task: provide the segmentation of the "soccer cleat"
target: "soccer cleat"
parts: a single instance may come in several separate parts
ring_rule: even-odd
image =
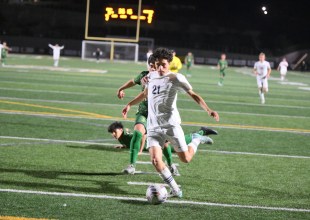
[[[202,127],[199,129],[203,131],[203,135],[205,136],[212,135],[218,135],[218,132],[214,130],[207,127]]]
[[[124,174],[134,174],[135,172],[135,168],[133,164],[129,164],[131,165],[127,165],[129,166],[122,171]]]
[[[168,196],[169,198],[173,197],[182,198],[183,196],[182,190],[180,188],[178,192],[177,190],[177,192],[171,189],[171,190]]]
[[[203,136],[197,133],[193,133],[192,135],[192,139],[200,138],[198,139],[200,139],[200,143],[203,144],[213,144],[213,140],[209,137],[207,136]]]
[[[180,174],[175,164],[171,164],[173,165],[169,166],[169,169],[173,176],[180,176]]]

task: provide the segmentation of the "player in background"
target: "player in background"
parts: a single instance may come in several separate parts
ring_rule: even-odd
[[[102,56],[102,50],[101,52],[100,48],[97,48],[95,52],[94,51],[94,55],[96,58],[96,62],[99,63],[100,59],[101,54]]]
[[[281,80],[284,81],[287,73],[288,63],[286,60],[286,58],[283,58],[279,65],[277,69],[280,73],[281,76]]]
[[[186,66],[186,75],[187,77],[191,77],[191,67],[194,63],[194,57],[192,53],[190,52],[189,51],[186,57],[185,56],[184,62]]]
[[[58,67],[60,56],[60,52],[63,48],[64,50],[64,46],[59,46],[57,43],[55,46],[50,44],[47,45],[51,48],[52,48],[53,52],[53,56],[54,64],[55,67]]]
[[[187,163],[191,161],[197,150],[197,148],[201,141],[200,137],[193,136],[191,143],[187,145],[184,138],[184,132],[180,125],[181,119],[176,104],[178,91],[183,90],[212,117],[217,121],[219,121],[219,117],[218,113],[210,109],[202,98],[194,92],[191,86],[185,77],[181,74],[175,74],[170,71],[170,63],[172,60],[173,56],[171,51],[165,48],[159,48],[154,51],[153,55],[156,60],[155,66],[156,70],[148,75],[149,81],[144,91],[142,92],[125,106],[122,112],[124,118],[126,118],[131,106],[136,104],[148,97],[148,111],[147,144],[153,165],[162,178],[171,188],[171,196],[182,197],[182,192],[172,175],[170,171],[166,166],[162,159],[162,148],[167,140],[171,143],[181,161]]]
[[[136,114],[135,124],[134,129],[133,136],[130,143],[130,162],[128,166],[122,171],[125,173],[130,174],[134,174],[135,170],[135,164],[139,153],[143,150],[146,137],[147,120],[148,114],[148,102],[145,98],[139,105],[138,110]],[[152,54],[148,60],[149,70],[147,71],[143,71],[133,79],[129,80],[120,87],[117,92],[118,99],[123,99],[125,95],[124,89],[125,90],[132,87],[136,85],[140,85],[143,92],[144,88],[142,79],[148,75],[149,71],[154,70],[155,59]],[[172,157],[171,150],[164,148],[164,152],[169,158]],[[172,165],[168,168],[173,172],[177,173],[178,171]],[[213,142],[211,138],[210,138],[209,142]]]
[[[8,47],[6,42],[2,42],[4,43],[0,44],[0,55],[1,59],[0,57],[2,67],[4,67],[6,64],[6,60],[8,51],[11,51],[12,49]]]
[[[261,98],[261,103],[264,104],[265,102],[265,95],[268,91],[268,79],[270,76],[271,72],[270,63],[265,60],[265,58],[266,58],[264,53],[260,53],[259,56],[259,61],[256,62],[254,66],[254,73],[256,76],[257,80],[257,84],[259,92],[260,100]]]
[[[122,146],[117,148],[130,148],[130,144],[133,136],[133,134],[129,129],[125,128],[121,122],[116,121],[109,125],[108,130],[109,133],[116,139],[117,139]],[[163,153],[166,159],[168,167],[172,167],[172,169],[169,168],[172,174],[176,176],[180,175],[177,168],[176,169],[176,165],[172,163],[172,155],[171,153],[173,149],[169,143],[170,142],[166,142],[164,146],[164,148]],[[199,131],[195,133],[192,133],[185,135],[185,140],[188,144],[192,141],[192,137],[197,135],[197,134],[206,136],[212,134],[217,134],[217,132],[213,130],[206,127],[201,127]],[[140,149],[139,154],[143,152],[142,151],[146,150],[145,144],[143,142]],[[206,139],[208,140],[207,144],[213,144],[212,139]]]
[[[219,80],[218,84],[219,86],[223,86],[223,83],[225,75],[226,75],[225,70],[227,69],[228,65],[228,63],[226,59],[226,54],[221,54],[221,57],[219,61],[218,60],[217,68],[218,68],[220,72],[219,76]]]
[[[182,64],[180,59],[176,56],[176,52],[173,50],[172,49],[173,57],[173,58],[170,64],[170,71],[174,73],[179,73],[179,72],[182,68]]]

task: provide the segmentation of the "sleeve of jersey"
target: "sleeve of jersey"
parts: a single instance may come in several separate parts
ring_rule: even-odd
[[[185,77],[185,76],[181,74],[178,74],[176,75],[178,86],[182,91],[189,92],[187,91],[192,90],[192,87],[188,81]]]
[[[134,78],[134,83],[140,85],[141,85],[142,73],[142,72]]]

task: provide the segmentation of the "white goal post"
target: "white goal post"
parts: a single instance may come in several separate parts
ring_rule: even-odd
[[[137,43],[125,43],[110,41],[93,41],[83,40],[82,43],[81,59],[96,59],[96,57],[95,53],[97,49],[98,47],[101,51],[100,55],[100,59],[121,60],[125,60],[138,62],[138,58],[139,46]]]

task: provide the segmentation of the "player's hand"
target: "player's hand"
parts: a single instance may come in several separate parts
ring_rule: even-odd
[[[142,155],[143,152],[140,152],[139,150],[138,155]]]
[[[128,113],[130,109],[130,105],[126,105],[123,109],[122,112],[123,118],[126,119],[127,119],[127,113]]]
[[[149,78],[146,76],[141,79],[141,83],[144,87],[149,81]]]
[[[215,111],[211,111],[210,116],[212,117],[218,122],[220,118],[219,119],[219,114]]]
[[[125,92],[122,90],[118,90],[117,95],[119,99],[123,99],[125,95]]]

